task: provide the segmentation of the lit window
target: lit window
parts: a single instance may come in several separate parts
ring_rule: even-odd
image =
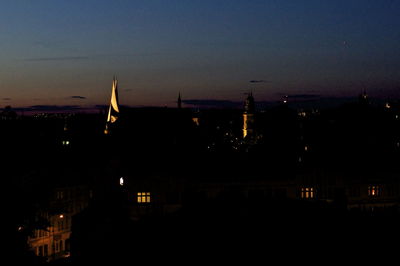
[[[63,140],[62,143],[62,145],[67,146],[71,143],[67,140]]]
[[[372,185],[368,186],[368,196],[375,197],[380,196],[381,194],[381,187],[377,185]]]
[[[151,201],[151,199],[150,192],[138,192],[137,195],[137,202],[140,203],[150,203]]]
[[[64,198],[64,194],[63,191],[57,191],[56,198],[60,200]]]
[[[302,199],[314,199],[315,197],[315,189],[312,187],[302,187],[301,190],[301,195],[300,195]]]
[[[301,117],[306,117],[306,112],[302,111],[304,112],[300,112],[297,114]]]

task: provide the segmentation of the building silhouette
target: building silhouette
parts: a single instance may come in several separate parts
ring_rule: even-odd
[[[383,106],[366,105],[357,101],[335,108],[323,110],[293,109],[288,102],[257,112],[252,93],[247,96],[244,110],[197,110],[170,108],[119,108],[118,124],[113,124],[115,132],[106,136],[102,132],[105,117],[98,114],[67,116],[28,117],[15,120],[1,120],[3,145],[11,152],[2,154],[5,163],[17,156],[10,143],[17,143],[19,149],[35,155],[23,162],[33,173],[21,173],[24,188],[32,191],[18,194],[25,199],[24,206],[31,206],[36,218],[44,221],[40,226],[34,222],[32,233],[27,241],[33,253],[48,260],[67,258],[78,262],[117,257],[144,256],[147,250],[140,247],[151,245],[152,252],[170,247],[166,240],[179,237],[182,246],[195,246],[197,239],[214,239],[225,229],[242,241],[251,229],[254,241],[263,231],[269,237],[275,233],[279,240],[285,232],[294,235],[304,229],[311,234],[318,230],[311,225],[320,224],[343,233],[344,239],[351,223],[373,225],[377,219],[385,224],[384,228],[396,231],[399,218],[400,197],[399,158],[400,109],[393,103],[390,108]],[[16,228],[30,228],[23,218]],[[262,141],[247,142],[263,134]],[[220,243],[229,244],[227,233]],[[65,145],[67,140],[73,140],[73,145]],[[346,221],[341,228],[337,220]]]

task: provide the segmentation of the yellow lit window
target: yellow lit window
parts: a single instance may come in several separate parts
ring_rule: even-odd
[[[137,195],[137,202],[140,203],[150,203],[151,201],[151,196],[150,192],[138,192]]]
[[[374,197],[382,195],[381,194],[381,187],[377,185],[372,185],[368,186],[368,196]]]
[[[63,140],[62,143],[62,145],[67,146],[71,143],[67,140]]]
[[[312,187],[302,187],[301,190],[301,195],[300,195],[302,199],[311,199],[315,198],[315,189]]]

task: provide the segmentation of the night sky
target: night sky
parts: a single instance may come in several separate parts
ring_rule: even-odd
[[[176,106],[176,99],[180,90],[183,99],[240,101],[244,98],[243,94],[251,90],[258,101],[271,101],[279,99],[284,95],[319,95],[329,97],[355,97],[365,89],[373,97],[400,97],[400,0],[265,0],[261,1],[247,0],[179,0],[138,1],[130,0],[2,0],[0,7],[0,107],[7,105],[18,107],[37,105],[76,105],[83,106],[106,105],[109,101],[113,75],[118,75],[120,103],[129,106]]]

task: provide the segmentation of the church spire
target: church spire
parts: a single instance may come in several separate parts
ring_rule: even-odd
[[[111,99],[109,107],[107,119],[106,123],[106,127],[104,132],[105,134],[109,134],[109,128],[111,124],[115,123],[118,118],[119,113],[118,92],[118,81],[115,75],[113,78],[112,86]]]
[[[182,107],[181,93],[179,92],[178,96],[177,105],[178,109],[181,109]]]

